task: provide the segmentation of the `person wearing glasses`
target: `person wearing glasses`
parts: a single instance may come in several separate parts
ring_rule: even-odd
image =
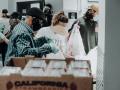
[[[90,50],[94,48],[96,45],[97,47],[98,41],[98,29],[97,31],[98,27],[98,21],[96,20],[95,19],[98,14],[98,6],[96,5],[91,5],[86,12],[83,17],[79,18],[74,22],[69,30],[69,34],[71,32],[75,24],[76,24],[77,22],[80,27],[80,29],[79,30],[83,41],[84,47],[86,54],[88,54]]]

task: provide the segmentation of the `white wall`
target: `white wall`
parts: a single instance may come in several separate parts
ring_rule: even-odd
[[[104,82],[103,84],[104,80],[103,78],[104,72],[103,74],[104,70],[104,65],[105,59],[104,61],[105,51],[105,0],[100,0],[99,3],[99,31],[98,35],[99,33],[98,37],[99,41],[98,39],[98,54],[97,69],[97,79],[96,90],[103,90],[104,86],[103,88]]]
[[[83,16],[83,15],[86,11],[88,9],[88,5],[89,6],[92,4],[98,4],[98,2],[88,2],[88,0],[70,0],[72,1],[68,0],[63,0],[63,10],[67,12],[72,11],[77,11],[78,13],[78,17]],[[72,6],[71,7],[71,5],[72,5]]]
[[[63,0],[63,9],[65,12],[67,16],[69,12],[77,12],[77,15],[79,15],[81,8],[81,0],[70,0],[72,1],[67,0]]]
[[[104,54],[105,52],[105,1],[103,0],[101,0],[99,4],[100,5],[99,12],[99,39],[98,37],[99,41],[98,39],[98,45],[100,49],[101,49]]]
[[[0,0],[0,10],[4,9],[8,9],[8,0]]]
[[[68,0],[64,0],[63,3],[63,9],[66,11],[77,11],[78,9],[78,0],[70,0],[72,1]]]
[[[9,13],[13,13],[11,12],[16,11],[15,2],[15,0],[8,0],[8,9]]]
[[[119,71],[120,65],[120,38],[119,40],[120,36],[120,17],[119,19],[120,13],[120,0],[106,0],[106,21],[105,25],[106,23],[105,30],[105,63],[104,78],[104,90],[120,90],[120,69]]]
[[[88,0],[81,0],[81,14],[79,15],[83,15],[86,11],[88,7]]]
[[[54,12],[59,12],[57,11],[63,10],[63,0],[45,0],[45,3],[49,3],[52,4]]]
[[[71,10],[75,10],[74,11],[78,10],[79,14],[82,15],[85,13],[89,5],[93,4],[94,3],[96,2],[89,3],[91,2],[88,2],[88,0],[70,0],[72,1],[68,0],[45,0],[46,3],[51,3],[53,6],[53,10],[54,8],[55,12],[61,10],[65,9],[64,10],[66,9],[64,8],[68,8],[68,5],[70,9],[71,7]],[[0,6],[1,8],[5,7],[8,8],[9,12],[16,11],[16,2],[29,1],[34,1],[32,0],[3,0],[2,2],[1,0]],[[3,3],[5,4],[2,4]],[[72,7],[71,6],[72,4]]]

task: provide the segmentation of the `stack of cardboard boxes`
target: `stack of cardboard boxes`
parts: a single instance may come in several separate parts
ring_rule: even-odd
[[[89,61],[85,60],[83,61],[79,60],[79,61],[74,60],[70,60],[69,62],[65,60],[60,60],[38,59],[33,58],[29,59],[23,58],[14,58],[15,61],[14,65],[17,64],[16,66],[19,64],[15,62],[20,62],[18,61],[21,60],[22,60],[21,62],[27,62],[27,63],[24,68],[23,67],[23,64],[22,66],[23,70],[18,67],[13,67],[16,68],[16,72],[15,69],[13,73],[13,71],[6,75],[2,75],[2,73],[0,73],[0,86],[1,90],[92,90],[92,83],[93,79],[91,73],[90,65]],[[11,67],[9,68],[14,68],[12,67]],[[3,73],[5,72],[3,71],[2,71]],[[20,63],[19,66],[21,65]]]

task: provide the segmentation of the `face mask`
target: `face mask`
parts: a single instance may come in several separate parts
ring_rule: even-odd
[[[41,22],[42,23],[40,20],[41,19],[35,18],[33,18],[32,23],[32,27],[33,31],[35,31],[39,30],[42,26]]]
[[[90,20],[91,19],[93,19],[93,14],[88,12],[87,11],[85,15],[86,17],[86,18]]]

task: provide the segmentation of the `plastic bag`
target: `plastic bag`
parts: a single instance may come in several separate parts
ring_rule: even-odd
[[[98,53],[97,55],[98,47],[97,46],[92,49],[90,51],[83,59],[84,60],[89,60],[91,64],[91,68],[93,77],[96,78],[97,68],[97,57]]]
[[[79,28],[80,28],[78,24],[78,21],[74,26],[72,32],[71,30],[71,34],[68,41],[68,46],[66,47],[68,47],[67,51],[67,55],[75,57],[80,57],[77,59],[80,59],[86,55],[84,48],[83,43],[80,32],[79,33]]]

